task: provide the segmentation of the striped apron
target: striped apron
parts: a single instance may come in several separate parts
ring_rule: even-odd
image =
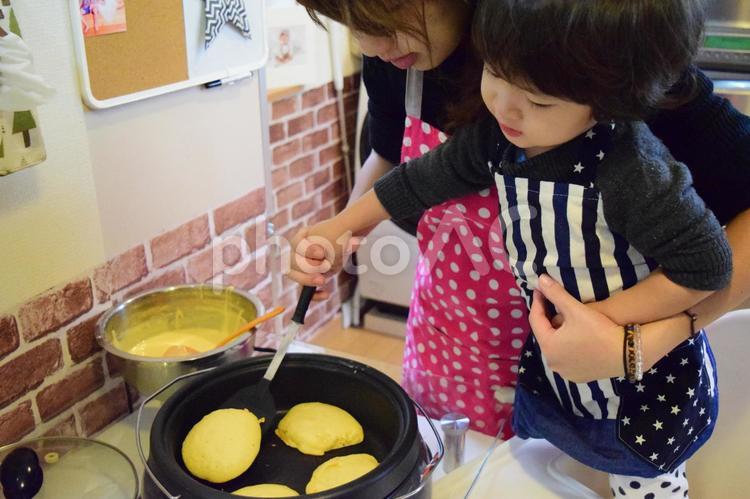
[[[533,335],[528,335],[521,358],[513,429],[522,437],[544,438],[584,464],[610,473],[643,476],[655,476],[674,469],[688,458],[709,436],[715,423],[718,407],[714,361],[704,334],[684,342],[647,372],[641,382],[633,384],[621,377],[576,384],[566,380],[549,368]],[[562,283],[566,290],[582,302],[599,301],[619,290],[633,286],[656,267],[655,263],[641,254],[622,237],[611,231],[604,217],[601,194],[594,187],[596,167],[605,157],[613,141],[615,125],[599,124],[579,139],[578,163],[571,165],[577,184],[539,181],[502,174],[503,162],[490,162],[498,190],[502,231],[511,267],[529,306],[540,274],[546,273]]]

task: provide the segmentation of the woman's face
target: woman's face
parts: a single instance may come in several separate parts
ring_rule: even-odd
[[[418,36],[400,31],[396,32],[394,36],[378,36],[364,33],[353,30],[353,35],[358,41],[362,51],[366,56],[377,57],[401,69],[412,68],[425,71],[436,67],[446,60],[458,46],[469,22],[469,7],[465,2],[457,0],[424,0],[424,22],[413,11],[408,11],[411,18],[406,20],[419,31],[426,25],[426,40],[422,40]]]

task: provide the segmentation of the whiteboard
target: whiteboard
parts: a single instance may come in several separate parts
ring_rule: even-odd
[[[106,99],[97,99],[92,91],[84,37],[81,27],[80,4],[79,0],[69,0],[72,30],[78,68],[82,97],[87,106],[94,109],[102,109],[124,104],[211,82],[224,81],[225,83],[252,76],[254,71],[264,66],[268,58],[268,45],[266,39],[266,14],[263,0],[244,0],[251,31],[251,39],[244,38],[236,28],[229,23],[225,24],[207,50],[204,47],[205,20],[204,12],[205,0],[183,0],[183,4],[188,70],[188,79],[165,85]],[[118,36],[116,33],[100,36]],[[127,0],[124,1],[127,15]]]

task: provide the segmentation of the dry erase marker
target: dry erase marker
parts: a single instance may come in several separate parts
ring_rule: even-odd
[[[204,88],[213,88],[218,87],[224,85],[230,85],[240,80],[252,77],[253,76],[252,72],[250,73],[236,75],[221,79],[211,81],[204,84]]]

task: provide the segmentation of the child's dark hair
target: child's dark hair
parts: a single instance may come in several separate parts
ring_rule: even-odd
[[[473,24],[473,38],[479,54],[493,73],[514,84],[537,90],[542,93],[591,106],[596,120],[645,120],[656,108],[679,103],[693,96],[694,86],[681,81],[679,95],[674,94],[675,83],[685,76],[700,43],[704,22],[704,0],[479,0]]]

